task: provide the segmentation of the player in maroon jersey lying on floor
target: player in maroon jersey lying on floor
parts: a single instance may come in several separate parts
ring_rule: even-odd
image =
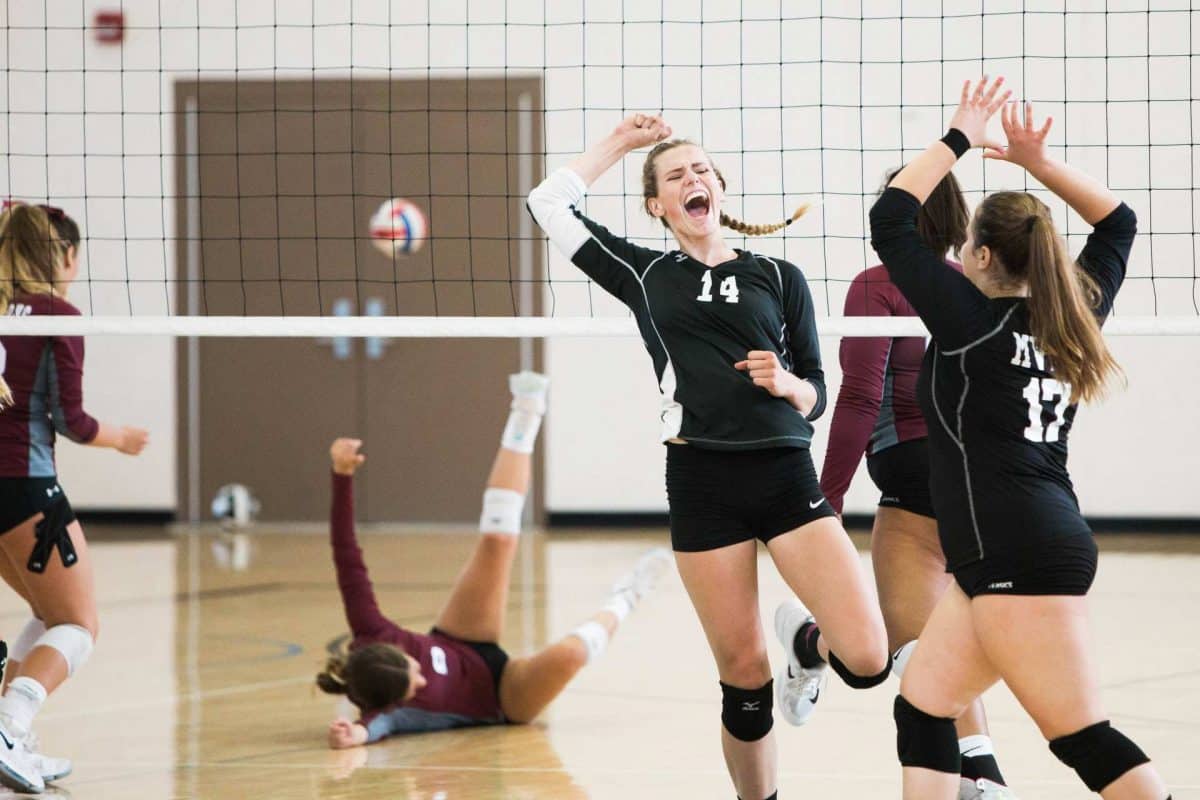
[[[510,377],[513,404],[483,497],[479,544],[455,582],[445,606],[426,635],[405,629],[383,615],[378,606],[355,533],[352,488],[352,477],[364,460],[360,440],[340,438],[332,444],[333,480],[331,539],[338,582],[352,635],[348,655],[332,657],[316,682],[325,693],[345,694],[363,715],[358,722],[338,718],[329,728],[329,744],[336,749],[374,742],[394,734],[425,732],[465,726],[528,722],[534,719],[584,666],[601,654],[622,620],[651,589],[671,560],[662,548],[644,555],[629,573],[617,581],[601,610],[565,637],[530,656],[510,658],[497,644],[502,632],[511,567],[517,548],[524,502],[531,476],[531,454],[545,409],[546,377],[525,371]]]

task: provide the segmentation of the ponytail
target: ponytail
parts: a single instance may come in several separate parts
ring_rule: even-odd
[[[736,219],[721,211],[719,220],[721,225],[748,236],[759,236],[771,234],[786,227],[807,213],[811,208],[811,204],[805,203],[798,207],[789,218],[780,223],[766,224],[750,224]]]
[[[345,695],[347,692],[346,683],[342,675],[345,665],[345,659],[339,655],[332,655],[327,660],[324,670],[316,675],[316,686],[328,694]]]
[[[1028,268],[1030,332],[1054,367],[1055,375],[1072,387],[1072,402],[1089,402],[1103,397],[1105,384],[1110,374],[1121,370],[1104,341],[1095,312],[1100,300],[1100,292],[1091,277],[1072,262],[1048,215],[1039,213],[1030,218],[1030,255]]]
[[[1106,345],[1096,313],[1102,295],[1092,278],[1072,261],[1044,203],[1027,193],[999,192],[987,197],[979,207],[973,225],[973,239],[976,247],[987,246],[996,254],[1004,271],[1015,280],[1027,283],[1030,332],[1060,380],[1071,386],[1071,402],[1090,402],[1102,398],[1108,377],[1122,371]]]

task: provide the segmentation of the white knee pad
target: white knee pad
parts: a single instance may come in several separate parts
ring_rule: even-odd
[[[29,652],[35,647],[38,641],[47,631],[45,624],[40,619],[33,617],[25,625],[9,648],[9,658],[16,662],[24,661]]]
[[[69,675],[85,663],[89,657],[94,645],[93,637],[87,629],[75,624],[60,624],[48,629],[37,641],[35,646],[43,646],[50,647],[58,651],[66,661]]]
[[[498,533],[512,535],[518,535],[521,529],[522,515],[525,499],[524,494],[513,490],[496,488],[489,488],[484,491],[479,530],[483,533]]]

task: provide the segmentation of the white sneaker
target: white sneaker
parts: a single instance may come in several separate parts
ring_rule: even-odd
[[[45,782],[29,753],[22,737],[15,736],[4,721],[0,720],[0,783],[19,792],[40,794],[45,788]]]
[[[41,775],[45,783],[51,783],[67,776],[72,773],[73,767],[72,763],[69,759],[47,756],[38,751],[38,740],[36,734],[32,732],[25,739],[23,744],[35,768]]]
[[[617,579],[612,586],[611,594],[624,596],[631,609],[637,605],[639,601],[651,592],[674,561],[669,550],[660,547],[643,554],[628,573]]]
[[[509,387],[513,396],[512,409],[542,415],[546,413],[546,396],[550,378],[542,374],[530,371],[523,371],[509,375]]]
[[[793,642],[801,626],[814,619],[805,607],[797,600],[792,598],[779,605],[775,613],[775,632],[787,655],[787,665],[775,675],[775,695],[776,703],[787,722],[795,727],[805,724],[813,713],[827,679],[827,665],[822,664],[809,668],[803,667],[795,655]]]
[[[959,800],[1017,800],[1017,796],[1008,787],[983,778],[973,781],[966,778],[960,778],[960,788],[958,796]]]

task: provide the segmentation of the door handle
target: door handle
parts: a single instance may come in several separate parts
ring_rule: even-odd
[[[378,360],[382,358],[384,350],[389,340],[383,337],[372,336],[365,338],[365,349],[367,358],[371,360]],[[385,315],[384,302],[379,298],[369,298],[366,302],[365,315],[369,317],[380,317]]]
[[[352,338],[344,336],[337,336],[329,338],[318,339],[318,344],[330,346],[335,360],[348,360],[352,354]],[[340,298],[334,301],[332,308],[332,315],[336,317],[348,317],[353,315],[353,302],[348,298]]]

